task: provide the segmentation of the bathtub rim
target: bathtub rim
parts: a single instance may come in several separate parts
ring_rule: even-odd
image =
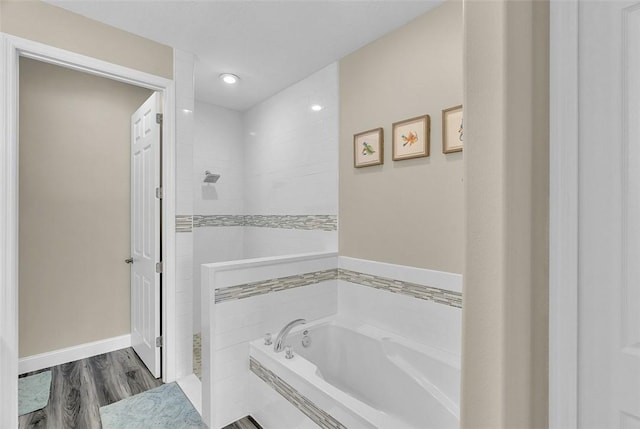
[[[289,336],[293,336],[308,329],[316,328],[323,325],[333,325],[344,328],[375,339],[379,341],[390,338],[402,346],[406,347],[415,351],[433,358],[438,361],[455,369],[461,370],[461,355],[433,346],[421,343],[398,334],[342,315],[334,315],[312,321],[305,324],[296,326],[290,331]]]

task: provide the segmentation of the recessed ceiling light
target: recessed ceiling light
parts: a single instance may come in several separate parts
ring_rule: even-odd
[[[315,104],[311,106],[311,109],[316,112],[321,111],[323,108],[323,106],[316,104]]]
[[[221,79],[226,83],[231,85],[236,83],[239,81],[239,77],[237,75],[229,73],[224,73],[219,76],[220,80]]]

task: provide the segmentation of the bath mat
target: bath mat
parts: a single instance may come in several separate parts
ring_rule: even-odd
[[[51,382],[51,370],[33,375],[19,378],[18,383],[18,391],[19,395],[18,400],[19,416],[26,414],[42,409],[48,404],[50,394]]]
[[[100,414],[103,429],[173,429],[206,428],[199,414],[176,383],[169,383],[100,408]]]

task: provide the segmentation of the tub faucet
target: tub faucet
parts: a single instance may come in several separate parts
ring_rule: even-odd
[[[280,352],[284,350],[285,342],[287,336],[292,328],[298,325],[305,324],[307,320],[303,319],[297,319],[290,322],[284,327],[282,329],[279,333],[276,339],[274,346],[274,352]]]

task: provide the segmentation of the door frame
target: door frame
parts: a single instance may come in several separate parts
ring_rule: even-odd
[[[549,429],[578,429],[578,400],[579,266],[579,131],[579,0],[551,0],[550,5],[550,176],[549,275]]]
[[[162,165],[162,180],[164,191],[162,210],[162,254],[164,259],[162,301],[162,330],[164,341],[162,352],[162,364],[163,382],[175,381],[177,348],[175,332],[175,170],[175,86],[172,80],[7,34],[0,32],[0,93],[6,94],[0,101],[0,135],[3,141],[0,147],[0,427],[17,427],[18,423],[18,255],[18,167],[18,102],[19,57],[25,57],[160,92],[163,96]]]

